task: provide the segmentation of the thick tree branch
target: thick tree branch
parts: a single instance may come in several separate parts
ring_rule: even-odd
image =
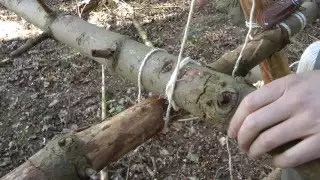
[[[165,107],[164,99],[160,99],[153,97],[142,102],[142,103],[135,105],[110,119],[103,122],[81,132],[76,133],[72,133],[54,137],[44,148],[30,158],[24,163],[0,179],[3,180],[76,180],[87,179],[87,175],[94,175],[94,171],[99,171],[109,163],[118,159],[122,156],[157,134],[162,130],[164,123],[163,119]]]
[[[256,35],[247,45],[237,72],[236,75],[241,76],[246,76],[249,71],[256,66],[262,62],[266,59],[270,57],[275,53],[281,51],[286,45],[290,43],[290,39],[287,30],[279,27],[274,29],[262,32]],[[218,60],[208,65],[210,67],[214,70],[227,74],[231,74],[234,66],[239,55],[243,45],[241,45],[234,50],[226,53]],[[304,10],[300,10],[305,16],[309,25],[316,19],[319,8],[314,3],[310,2],[306,2],[303,4]],[[302,27],[299,19],[295,16],[291,16],[284,22],[290,27],[291,31],[291,35],[293,36],[299,33]]]
[[[262,62],[260,64],[260,68],[264,84],[266,84],[276,79],[281,78],[291,73],[289,68],[288,59],[284,50],[282,50],[273,54]],[[255,9],[255,14],[253,15],[254,23],[257,23],[258,14],[259,14],[266,8],[270,6],[273,2],[273,0],[261,0],[256,0],[257,5]],[[251,14],[250,13],[251,8],[252,4],[250,1],[242,0],[240,0],[242,9],[245,15]],[[245,19],[249,19],[248,15]]]

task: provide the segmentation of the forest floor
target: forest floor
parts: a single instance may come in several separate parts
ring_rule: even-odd
[[[53,136],[100,122],[101,106],[101,66],[94,61],[87,58],[65,45],[50,39],[44,41],[19,57],[10,58],[8,54],[24,43],[27,39],[40,33],[39,29],[20,18],[0,5],[0,178],[4,175],[25,161],[43,147]],[[128,155],[109,165],[110,179],[126,179],[130,159],[130,170],[128,179],[189,180],[211,179],[226,180],[230,179],[228,169],[228,155],[225,140],[225,132],[221,132],[212,125],[202,121],[191,121],[181,122],[176,119],[170,126],[170,133],[157,135],[143,145],[133,157]],[[242,26],[235,26],[231,24],[231,18],[224,12],[216,8],[216,0],[209,1],[202,9],[197,8],[194,14],[189,35],[189,39],[184,55],[205,63],[209,63],[220,57],[223,53],[234,49],[243,42],[247,29]],[[184,0],[134,0],[127,3],[134,7],[136,18],[141,24],[143,29],[147,32],[149,40],[157,47],[165,49],[172,54],[178,55],[183,31],[189,10],[189,2]],[[113,116],[135,103],[137,96],[137,86],[116,75],[106,75],[108,105],[108,117]],[[121,10],[112,10],[110,6],[105,6],[100,9],[92,12],[88,15],[88,21],[99,26],[128,36],[142,43],[135,27]],[[273,169],[267,156],[255,161],[248,159],[246,155],[239,152],[235,143],[230,143],[234,171],[233,175],[235,180],[258,180],[266,176]],[[292,43],[286,49],[291,63],[297,61],[306,47],[320,37],[320,23],[318,19],[312,26],[308,26],[298,35],[292,38]],[[56,0],[48,3],[53,7],[59,8],[76,14],[76,1]],[[150,93],[144,92],[145,98]]]

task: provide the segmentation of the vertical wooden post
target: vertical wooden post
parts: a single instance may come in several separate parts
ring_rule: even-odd
[[[265,84],[266,84],[274,80],[285,76],[289,74],[290,74],[290,70],[286,53],[284,50],[282,50],[274,54],[269,58],[265,60],[260,64],[260,68],[263,80]],[[255,23],[257,22],[257,17],[260,12],[265,8],[272,3],[272,0],[255,0],[256,4],[253,18]],[[245,15],[247,21],[249,21],[249,18],[252,5],[252,0],[240,0],[240,3],[243,11]]]

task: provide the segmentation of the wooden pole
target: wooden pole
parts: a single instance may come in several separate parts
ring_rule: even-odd
[[[281,51],[274,53],[271,57],[266,59],[261,63],[260,64],[260,68],[263,80],[265,84],[266,84],[274,80],[285,76],[289,74],[290,74],[290,70],[287,56],[284,50],[281,50]],[[253,17],[255,24],[257,21],[257,17],[259,13],[263,11],[266,7],[272,3],[272,0],[264,0],[263,2],[260,0],[255,0],[256,2],[256,7],[254,13],[254,19]],[[244,0],[240,0],[240,3],[244,13],[247,21],[249,21],[249,17],[252,5],[252,1]]]
[[[164,99],[160,99],[153,97],[133,106],[108,120],[106,120],[83,131],[76,133],[72,133],[54,137],[44,148],[31,157],[24,163],[0,179],[1,180],[77,180],[86,179],[90,176],[94,176],[95,172],[99,171],[109,163],[116,160],[157,134],[161,131],[164,125],[163,117],[165,108],[165,103]]]
[[[287,46],[290,42],[290,36],[286,29],[280,26],[269,30],[264,31],[255,35],[247,44],[245,49],[244,49],[242,58],[240,62],[239,67],[236,73],[236,76],[244,77],[255,67],[277,52],[281,52],[281,50]],[[243,44],[233,50],[228,52],[223,55],[217,60],[207,65],[209,67],[215,71],[221,72],[225,74],[231,75],[239,55],[242,49]],[[306,17],[307,23],[311,25],[316,19],[319,9],[315,3],[309,2],[304,2],[301,9],[298,11]],[[303,27],[300,21],[296,16],[293,15],[283,21],[291,30],[291,36],[295,36],[300,32]],[[283,70],[278,72],[283,73]],[[258,69],[260,71],[259,66]]]

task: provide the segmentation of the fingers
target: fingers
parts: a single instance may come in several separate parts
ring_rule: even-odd
[[[283,95],[285,88],[283,84],[282,80],[276,80],[266,85],[250,94],[243,99],[231,120],[228,131],[228,136],[232,138],[236,137],[241,126],[247,116],[253,112],[275,101]]]
[[[249,157],[253,158],[257,158],[265,153],[269,152],[275,148],[279,146],[289,142],[300,138],[304,136],[304,131],[306,128],[303,121],[295,117],[295,119],[289,119],[267,130],[260,134],[258,138],[254,141],[250,147],[249,152]]]
[[[274,165],[279,168],[286,168],[295,167],[314,160],[319,158],[320,156],[319,152],[320,150],[320,135],[316,133],[316,135],[308,137],[309,138],[305,139],[296,145],[279,155],[274,157],[273,162]]]
[[[270,104],[260,109],[259,109],[248,116],[247,117],[244,121],[237,135],[239,147],[241,151],[248,152],[249,148],[252,143],[262,131],[289,118],[292,113],[291,114],[292,105],[288,104],[287,105],[287,101],[281,99],[281,98]]]

